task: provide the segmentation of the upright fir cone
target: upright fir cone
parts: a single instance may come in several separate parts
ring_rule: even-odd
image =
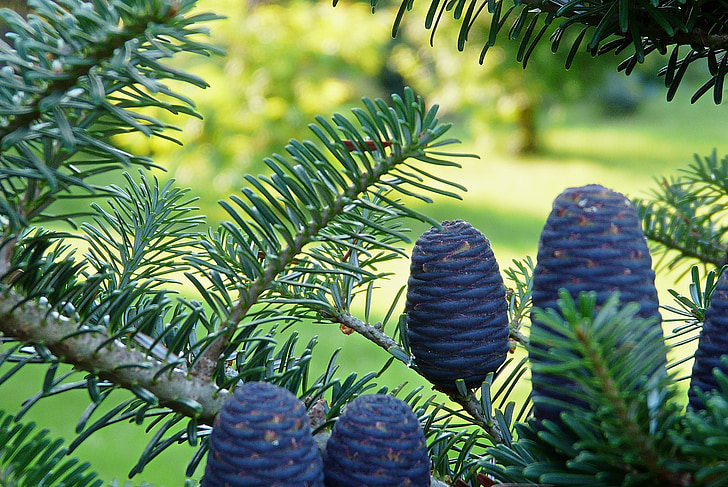
[[[407,403],[391,395],[373,394],[357,397],[348,404],[336,423],[326,446],[324,457],[325,486],[330,487],[428,487],[430,483],[430,463],[425,439],[417,417]]]
[[[706,392],[719,390],[719,385],[712,372],[716,368],[728,376],[728,368],[720,360],[720,356],[728,354],[728,272],[724,272],[719,279],[711,298],[710,303],[705,312],[705,317],[696,352],[688,396],[690,407],[695,410],[705,410],[705,405],[696,393],[696,389]]]
[[[291,487],[323,487],[323,466],[321,456],[313,440],[305,407],[302,402],[286,389],[264,382],[250,382],[237,387],[216,417],[210,437],[210,445],[203,483],[203,487]]]
[[[442,229],[432,228],[419,237],[413,248],[406,301],[408,340],[414,361],[424,377],[440,389],[448,392],[456,390],[455,380],[463,379],[469,388],[480,386],[489,372],[494,372],[504,362],[509,346],[509,329],[504,284],[488,240],[481,232],[462,220],[442,222]]]
[[[636,315],[642,318],[656,317],[658,321],[653,326],[660,327],[661,317],[658,310],[658,301],[649,251],[640,221],[632,205],[627,198],[600,185],[587,185],[566,190],[557,197],[541,235],[533,283],[533,306],[543,309],[552,308],[558,310],[559,289],[565,288],[575,300],[581,291],[595,291],[597,296],[597,307],[601,306],[615,291],[619,291],[621,303],[637,302],[641,308]],[[564,382],[559,376],[532,373],[534,413],[537,420],[547,419],[558,422],[561,408],[542,400],[548,398],[563,402],[574,402],[573,396],[558,392],[558,388],[573,389],[575,385]],[[543,323],[532,319],[532,328],[545,327]],[[544,360],[530,352],[530,361]]]

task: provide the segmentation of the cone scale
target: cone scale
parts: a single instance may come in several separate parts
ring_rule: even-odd
[[[480,386],[488,373],[496,371],[504,361],[509,347],[509,331],[505,290],[498,266],[487,238],[470,224],[461,220],[443,221],[441,229],[432,227],[416,241],[412,254],[407,294],[407,320],[408,340],[415,364],[424,377],[441,390],[451,392],[456,390],[456,379],[463,379],[469,388]]]

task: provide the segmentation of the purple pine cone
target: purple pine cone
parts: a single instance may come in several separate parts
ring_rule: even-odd
[[[728,354],[728,272],[724,272],[719,279],[711,298],[710,303],[705,312],[705,318],[698,345],[695,355],[689,394],[688,393],[690,407],[695,410],[703,410],[705,406],[702,401],[695,393],[696,388],[705,392],[720,390],[712,371],[716,368],[728,375],[728,368],[720,360],[720,356]]]
[[[390,395],[372,394],[357,397],[348,404],[336,423],[326,446],[324,461],[325,485],[329,487],[428,487],[430,483],[430,463],[424,435],[417,418],[408,404]]]
[[[203,483],[204,487],[270,487],[274,486],[323,487],[323,466],[321,457],[312,437],[306,410],[302,402],[286,389],[264,382],[250,382],[237,387],[231,397],[227,399],[215,420],[210,439],[210,445]]]
[[[636,315],[642,318],[657,317],[656,327],[660,327],[661,317],[659,313],[657,293],[654,282],[655,274],[651,266],[651,258],[640,220],[628,198],[598,184],[566,189],[557,197],[541,235],[533,283],[533,305],[544,310],[550,308],[558,310],[559,289],[566,289],[575,300],[580,292],[596,291],[598,308],[615,292],[619,290],[621,303],[637,302],[641,308]],[[573,395],[559,392],[573,390],[577,385],[564,382],[563,378],[534,372],[532,376],[534,413],[537,420],[547,419],[559,422],[560,407],[547,400],[574,403]],[[545,327],[543,323],[532,319],[532,328]],[[545,360],[530,352],[531,361]]]
[[[479,387],[489,372],[495,372],[505,360],[509,347],[509,331],[505,290],[498,266],[488,240],[481,232],[462,220],[442,222],[442,229],[432,228],[419,237],[413,249],[407,293],[407,318],[408,340],[415,364],[424,376],[441,390],[456,391],[455,380],[463,379],[468,387]]]

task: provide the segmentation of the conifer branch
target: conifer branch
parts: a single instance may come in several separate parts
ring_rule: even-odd
[[[663,54],[672,49],[668,65],[657,73],[664,76],[668,102],[673,99],[688,66],[699,60],[705,60],[710,70],[709,79],[693,94],[692,103],[712,89],[715,103],[719,104],[722,100],[724,79],[728,71],[718,68],[728,49],[728,16],[720,2],[680,2],[663,1],[646,3],[615,0],[599,2],[586,2],[582,0],[493,0],[486,2],[464,1],[442,2],[431,0],[425,23],[426,27],[432,31],[431,42],[446,10],[459,24],[458,49],[462,50],[479,16],[490,16],[486,22],[488,32],[480,57],[481,63],[489,48],[497,44],[500,33],[506,31],[509,39],[520,39],[517,60],[525,66],[534,50],[540,43],[549,44],[553,52],[559,51],[565,31],[580,31],[569,48],[565,65],[569,67],[581,46],[594,57],[611,52],[620,53],[628,49],[629,57],[618,65],[618,69],[629,75],[637,64],[644,62],[646,56],[656,52]],[[403,0],[395,21],[393,31],[395,36],[406,10],[411,10],[413,1]],[[684,56],[680,60],[680,48],[686,46],[690,48]],[[507,23],[508,17],[517,19]]]
[[[322,246],[304,253],[306,246],[316,241],[347,251],[369,247],[388,251],[390,256],[401,254],[391,242],[409,241],[402,232],[379,221],[384,214],[388,218],[412,217],[433,223],[430,219],[386,195],[392,191],[431,201],[419,191],[432,192],[454,197],[459,195],[437,187],[441,182],[463,190],[463,186],[437,178],[411,164],[406,171],[399,169],[409,158],[440,166],[460,166],[441,157],[468,155],[429,151],[458,141],[454,139],[438,140],[450,127],[436,119],[437,106],[426,109],[423,99],[407,88],[404,98],[394,95],[394,110],[381,100],[363,100],[367,110],[353,110],[361,129],[337,114],[333,117],[335,127],[318,116],[317,123],[309,126],[330,152],[326,155],[311,142],[292,141],[287,148],[297,165],[291,165],[280,156],[265,161],[276,173],[269,178],[248,178],[257,191],[245,187],[244,192],[250,204],[234,196],[233,201],[247,214],[248,221],[229,205],[222,204],[235,220],[238,249],[245,249],[248,262],[256,262],[244,269],[230,267],[231,275],[243,272],[247,280],[236,284],[240,295],[225,317],[220,335],[202,350],[192,367],[192,374],[201,377],[212,377],[222,355],[233,340],[241,322],[248,316],[252,307],[270,293],[282,303],[291,298],[285,293],[276,293],[273,287],[294,285],[307,275],[331,272],[335,275],[346,274],[362,283],[374,277],[370,271],[348,261],[347,257],[328,254]],[[327,302],[309,296],[305,298],[317,312],[331,308]],[[280,275],[301,258],[296,277],[290,280]],[[306,283],[331,288],[339,283]],[[427,179],[435,179],[436,185],[422,184]],[[334,159],[344,167],[336,167],[327,159]],[[265,265],[257,264],[262,255]],[[360,232],[367,227],[369,236]],[[416,190],[406,189],[407,184]]]
[[[641,36],[658,41],[663,45],[690,45],[695,49],[728,50],[728,34],[716,34],[713,29],[707,29],[697,26],[688,31],[678,30],[671,34],[667,33],[659,24],[644,22],[639,25]],[[564,9],[569,2],[558,0],[524,0],[520,3],[532,9],[537,9],[545,13],[555,14],[560,18],[570,19],[578,16],[580,24],[587,26],[596,27],[603,21],[603,16],[598,14],[584,15],[578,8]],[[632,39],[632,33],[628,30],[620,34],[627,39]]]
[[[716,245],[712,248],[710,253],[701,251],[701,246],[688,246],[684,245],[684,241],[667,234],[652,231],[645,229],[645,236],[650,240],[664,247],[664,251],[671,250],[679,253],[679,259],[683,258],[694,259],[704,264],[709,264],[718,268],[726,264],[728,257],[728,248]],[[721,254],[715,251],[722,252],[722,257],[717,257]],[[672,261],[676,263],[677,259]]]
[[[588,363],[594,378],[605,398],[605,403],[609,405],[615,422],[621,426],[621,431],[624,437],[637,452],[641,463],[660,481],[659,485],[680,487],[684,486],[683,479],[675,475],[673,471],[664,468],[661,464],[660,456],[653,443],[653,437],[644,433],[643,425],[636,423],[634,407],[625,401],[624,393],[615,381],[612,366],[603,355],[603,348],[594,343],[594,337],[588,332],[574,334],[584,351],[585,363]]]
[[[380,163],[373,167],[371,172],[364,172],[357,184],[350,186],[344,194],[339,195],[330,207],[322,209],[319,222],[313,221],[301,232],[297,235],[293,244],[286,247],[278,254],[277,258],[270,261],[264,270],[263,274],[259,277],[246,289],[241,291],[240,298],[228,317],[225,332],[216,339],[210,346],[205,349],[192,368],[191,374],[199,377],[210,376],[221,354],[232,338],[238,326],[250,309],[267,290],[275,280],[278,275],[286,268],[311,240],[317,234],[344,211],[344,207],[358,195],[388,172],[388,165]],[[391,164],[392,155],[387,158]]]
[[[167,364],[153,358],[141,351],[130,348],[117,341],[110,341],[106,329],[79,328],[76,322],[24,299],[6,288],[0,295],[0,331],[3,335],[31,343],[44,345],[63,362],[92,373],[130,390],[142,388],[156,396],[160,405],[190,417],[196,417],[199,423],[210,424],[227,396],[227,391],[218,389],[213,383],[187,375],[181,361],[179,366],[170,369]]]
[[[348,313],[342,313],[329,319],[355,331],[398,358],[406,354],[405,349],[399,345],[390,337],[381,330],[381,326],[374,325],[370,325]],[[506,440],[497,423],[486,417],[480,402],[475,395],[471,389],[466,397],[458,393],[449,394],[450,399],[459,404],[484,431],[490,435],[495,443],[502,443]],[[396,354],[392,353],[393,349],[401,353]]]
[[[126,18],[120,26],[115,26],[117,30],[109,30],[96,39],[80,53],[62,52],[63,55],[75,54],[72,65],[63,66],[59,72],[55,72],[41,90],[33,89],[30,101],[23,106],[23,111],[15,114],[0,131],[0,146],[7,136],[22,128],[29,127],[39,120],[49,110],[49,106],[43,107],[44,101],[51,97],[65,94],[82,80],[87,78],[93,68],[113,57],[115,51],[131,40],[139,38],[144,39],[149,25],[154,23],[165,24],[178,15],[177,9],[170,5],[165,3],[157,5],[145,5],[145,14]],[[28,61],[17,58],[13,48],[0,39],[0,52],[5,53],[5,60],[21,66]]]

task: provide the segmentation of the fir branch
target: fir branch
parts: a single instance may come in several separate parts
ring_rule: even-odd
[[[381,323],[370,325],[348,313],[342,313],[329,318],[333,321],[353,330],[374,343],[378,346],[391,353],[392,350],[399,350],[402,354],[406,354],[405,349],[398,344],[393,339],[383,332]]]
[[[118,25],[104,25],[105,30],[92,36],[85,34],[86,44],[77,52],[59,52],[61,60],[73,57],[73,63],[66,64],[52,75],[41,89],[29,89],[33,94],[29,102],[24,104],[22,113],[15,114],[0,130],[0,145],[6,146],[4,139],[19,129],[29,127],[39,120],[54,105],[47,104],[48,100],[59,98],[72,88],[78,86],[79,80],[87,79],[94,68],[114,57],[116,51],[136,38],[145,43],[150,24],[184,24],[184,20],[177,8],[170,3],[162,2],[136,1],[136,5],[107,7],[125,10],[130,7],[142,9],[139,12],[117,19]],[[19,59],[14,49],[0,40],[0,50],[3,60],[21,65],[28,63],[25,59]],[[43,13],[52,14],[53,10],[43,9]]]
[[[78,323],[20,297],[6,288],[0,295],[0,330],[4,335],[35,344],[43,345],[62,361],[111,381],[129,390],[145,390],[157,397],[160,405],[190,417],[196,417],[198,422],[211,425],[215,415],[227,396],[227,391],[218,389],[212,382],[186,375],[181,365],[170,369],[169,364],[159,361],[138,350],[131,349],[119,342],[111,340],[105,330],[98,328],[79,328]]]
[[[626,440],[637,453],[639,461],[643,465],[659,479],[659,485],[680,487],[684,485],[681,479],[675,477],[674,472],[661,466],[661,459],[653,442],[653,436],[645,434],[644,425],[636,422],[634,403],[630,404],[625,397],[624,391],[620,389],[615,379],[614,367],[604,355],[604,349],[594,342],[594,337],[587,333],[576,333],[576,337],[584,354],[586,365],[593,374],[593,379],[599,384],[604,403],[609,405],[609,411],[615,424],[620,424],[621,433]]]
[[[506,298],[508,302],[509,330],[509,338],[517,343],[527,347],[529,343],[529,339],[521,330],[524,319],[529,316],[532,305],[533,279],[534,263],[530,256],[528,256],[521,261],[513,260],[513,266],[503,270],[506,276],[513,284],[513,288],[506,288]]]
[[[174,79],[201,87],[207,86],[201,79],[164,65],[159,61],[181,51],[208,54],[217,50],[194,40],[194,34],[204,32],[194,23],[216,19],[209,15],[187,16],[196,1],[163,2],[148,0],[93,2],[65,0],[49,2],[30,2],[32,13],[27,20],[10,9],[0,10],[0,15],[11,31],[8,35],[13,45],[0,41],[1,82],[0,99],[3,114],[0,132],[0,192],[3,196],[0,251],[0,276],[5,275],[16,238],[23,228],[40,220],[64,220],[70,222],[81,213],[54,216],[44,213],[52,203],[76,189],[74,196],[94,196],[110,192],[87,182],[88,178],[132,163],[148,168],[153,163],[147,158],[133,156],[108,142],[112,135],[137,131],[149,136],[158,135],[169,125],[137,111],[151,106],[175,113],[195,114],[192,102],[163,85],[161,80]],[[159,95],[179,101],[173,105]]]
[[[262,275],[252,282],[248,288],[242,291],[240,298],[231,312],[225,325],[226,331],[204,350],[193,366],[190,374],[200,377],[210,377],[223,351],[231,340],[238,325],[248,313],[251,308],[271,285],[279,274],[286,268],[303,249],[306,244],[341,213],[348,202],[365,188],[382,176],[382,166],[374,169],[373,173],[362,177],[363,181],[358,185],[351,186],[345,195],[339,196],[330,208],[324,208],[321,213],[321,220],[317,222],[313,221],[301,232],[297,235],[295,241],[280,252],[276,259],[272,260],[265,268]]]
[[[667,267],[672,268],[686,261],[695,260],[712,267],[719,268],[728,262],[728,246],[724,241],[728,231],[725,221],[727,214],[726,181],[728,177],[728,157],[718,158],[715,150],[711,155],[702,158],[696,155],[694,162],[687,167],[678,178],[670,179],[664,178],[660,180],[657,188],[653,190],[651,199],[637,199],[633,200],[647,238],[657,243],[658,254],[663,254],[663,259],[671,255]]]
[[[287,147],[296,164],[291,164],[279,155],[265,161],[275,172],[270,178],[247,178],[254,187],[243,189],[247,202],[237,197],[232,200],[244,211],[243,216],[224,201],[223,205],[236,222],[227,226],[238,241],[238,252],[245,255],[247,264],[241,269],[235,261],[229,263],[234,286],[241,290],[238,300],[224,319],[224,332],[202,351],[193,365],[192,374],[210,376],[218,365],[221,356],[233,339],[235,333],[253,306],[265,296],[276,297],[276,287],[294,285],[311,275],[325,272],[351,276],[364,283],[360,275],[374,276],[354,261],[359,250],[367,253],[366,246],[395,255],[401,253],[391,242],[407,241],[407,237],[394,226],[381,223],[381,214],[391,218],[412,217],[438,224],[387,195],[392,191],[430,201],[419,193],[425,191],[451,196],[455,195],[434,185],[422,184],[427,179],[436,179],[412,165],[407,166],[416,172],[404,172],[401,168],[409,158],[425,164],[460,166],[441,157],[465,155],[441,153],[430,149],[458,141],[452,139],[438,140],[450,128],[436,118],[437,106],[426,109],[423,99],[407,88],[404,98],[394,95],[394,107],[389,107],[381,100],[363,100],[367,110],[353,110],[361,129],[340,115],[333,115],[334,126],[319,117],[310,127],[328,150],[328,156],[311,142],[292,141]],[[339,259],[329,250],[318,248],[303,252],[306,247],[318,240],[343,250]],[[311,300],[316,311],[332,307],[318,298]],[[282,273],[299,260],[292,277]],[[318,283],[307,283],[303,287],[324,287]],[[332,156],[342,167],[335,167],[329,160]],[[284,294],[278,304],[285,304],[288,299]],[[204,262],[196,266],[205,273]],[[460,185],[444,182],[461,189]],[[366,233],[384,237],[374,238]],[[264,262],[258,263],[261,254]]]
[[[670,1],[649,2],[631,2],[616,0],[601,2],[586,2],[582,0],[494,0],[483,2],[461,0],[449,2],[431,0],[425,21],[426,28],[431,30],[431,45],[439,24],[443,22],[444,12],[448,11],[460,25],[457,42],[458,49],[463,50],[478,18],[488,14],[491,18],[486,22],[489,31],[481,53],[481,64],[488,49],[496,44],[498,35],[504,28],[512,12],[518,12],[508,33],[508,39],[521,38],[516,59],[525,67],[534,49],[552,33],[550,42],[552,51],[558,51],[565,32],[574,29],[581,31],[570,47],[566,62],[567,69],[584,39],[587,52],[593,56],[630,49],[634,53],[617,67],[628,74],[652,52],[665,54],[670,47],[673,52],[668,65],[658,73],[664,75],[668,101],[673,98],[687,67],[696,61],[707,58],[710,76],[707,82],[694,93],[693,103],[712,88],[716,105],[721,102],[723,81],[728,73],[724,60],[728,50],[728,16],[723,5],[718,2],[678,3]],[[412,0],[403,0],[394,22],[393,35],[397,33],[405,12],[412,9]],[[681,46],[689,46],[690,50],[684,58],[677,60]]]
[[[35,423],[18,423],[19,418],[0,412],[0,485],[7,487],[25,486],[46,487],[61,485],[68,487],[101,487],[104,483],[95,472],[89,470],[89,463],[81,463],[75,458],[67,458],[68,448],[63,445],[63,440],[50,438],[47,430],[35,432]]]
[[[411,364],[403,358],[408,356],[407,351],[381,330],[381,325],[370,325],[348,313],[342,313],[329,319],[355,331],[382,348],[409,366]],[[492,418],[487,418],[480,402],[471,389],[466,396],[456,392],[449,395],[450,399],[461,405],[464,411],[468,413],[478,426],[491,436],[495,443],[502,443],[506,440],[497,423],[493,422]]]
[[[559,453],[553,455],[553,461],[559,464],[546,476],[549,467],[543,463],[533,466],[530,475],[560,485],[564,485],[556,470],[561,469],[580,477],[585,484],[591,479],[614,485],[683,485],[666,462],[674,448],[667,435],[675,423],[681,407],[673,402],[675,391],[671,386],[671,379],[665,371],[666,353],[661,327],[652,320],[637,318],[638,303],[620,304],[616,292],[599,309],[595,309],[596,293],[580,293],[577,302],[563,289],[560,293],[559,309],[535,310],[535,319],[546,326],[532,329],[531,340],[532,367],[534,371],[563,381],[573,381],[575,386],[561,388],[558,380],[551,382],[564,399],[539,398],[545,403],[558,404],[562,426],[546,419],[534,427],[540,430],[538,436],[545,442],[540,446],[523,443],[529,448],[555,448]]]
[[[346,192],[338,196],[331,206],[321,209],[318,221],[312,221],[301,231],[297,234],[294,241],[279,252],[276,258],[271,260],[264,269],[262,275],[253,281],[247,289],[241,291],[239,300],[230,313],[226,325],[226,332],[219,337],[208,347],[204,350],[193,367],[191,373],[200,376],[209,376],[217,363],[218,358],[230,341],[238,325],[248,313],[251,308],[270,287],[281,272],[289,266],[311,240],[344,212],[345,207],[361,193],[388,173],[392,156],[388,157],[389,164],[379,164],[373,167],[370,172],[364,172],[360,177],[359,181],[349,187]],[[406,158],[409,154],[401,158]]]
[[[671,44],[693,46],[693,49],[728,50],[728,33],[715,34],[715,28],[705,28],[697,26],[689,30],[675,30],[672,34],[659,24],[650,22],[646,19],[639,23],[639,31],[642,36],[666,46]],[[577,17],[580,24],[585,26],[596,27],[603,21],[603,15],[596,14],[584,14],[585,3],[579,2],[556,0],[523,0],[517,3],[524,5],[529,9],[551,14],[558,18],[572,19]],[[633,37],[630,29],[616,34],[631,41]]]

